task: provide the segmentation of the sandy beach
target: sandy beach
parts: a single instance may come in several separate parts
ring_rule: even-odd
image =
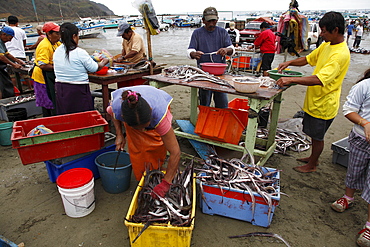
[[[280,241],[273,238],[258,237],[230,239],[228,236],[244,234],[252,232],[272,232],[280,235],[293,247],[356,246],[356,236],[366,221],[367,213],[367,204],[360,198],[360,193],[356,193],[356,206],[344,213],[337,213],[330,208],[330,204],[343,195],[346,167],[332,163],[332,155],[331,144],[347,136],[353,126],[343,115],[340,108],[338,115],[326,134],[324,150],[319,160],[320,164],[316,172],[307,174],[296,173],[292,168],[298,165],[296,158],[309,156],[310,150],[300,153],[289,151],[288,155],[274,154],[267,162],[265,166],[281,170],[281,191],[289,195],[281,197],[280,204],[275,211],[271,226],[267,228],[255,226],[250,223],[225,217],[205,215],[197,205],[195,217],[195,227],[192,233],[191,246],[286,246]],[[24,242],[26,247],[61,246],[73,246],[80,247],[105,246],[109,247],[130,246],[127,227],[123,223],[137,184],[132,174],[130,188],[121,194],[110,194],[104,191],[100,179],[95,180],[95,191],[96,207],[92,213],[82,218],[70,218],[65,213],[57,184],[50,182],[44,162],[23,166],[16,151],[10,146],[0,146],[0,234],[17,244]],[[350,89],[366,69],[370,67],[370,56],[351,52],[351,65],[343,83],[341,101],[342,106]],[[284,92],[280,115],[281,122],[290,119],[302,107],[306,88],[297,84]],[[175,119],[189,119],[190,91],[189,87],[169,86],[163,89],[174,98],[171,108]],[[154,57],[156,63],[165,63],[169,66],[187,64],[193,62],[184,58]],[[196,155],[194,150],[186,139],[179,138],[181,151]],[[220,156],[241,158],[241,153],[218,149]],[[309,66],[292,69],[308,75],[314,70]],[[361,46],[370,50],[369,34],[365,34]],[[283,54],[276,55],[273,66],[277,66],[284,58]],[[291,55],[287,59],[295,59]],[[92,84],[92,90],[97,87]],[[98,99],[95,104],[100,104]]]

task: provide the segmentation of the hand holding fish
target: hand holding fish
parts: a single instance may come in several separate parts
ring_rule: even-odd
[[[228,52],[227,48],[220,48],[217,52],[216,54],[223,56],[222,57],[226,56]]]
[[[190,53],[190,56],[194,59],[199,60],[200,59],[202,55],[203,55],[205,54],[201,51],[194,51]]]
[[[279,87],[283,87],[292,83],[294,83],[296,78],[292,77],[283,77],[279,78],[276,82],[276,83]]]
[[[158,199],[157,195],[158,195],[163,198],[169,190],[171,185],[171,184],[166,181],[167,180],[162,179],[162,182],[156,186],[154,188],[152,193],[151,194],[152,198],[157,199]]]

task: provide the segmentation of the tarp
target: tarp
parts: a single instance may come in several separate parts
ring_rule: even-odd
[[[263,22],[264,21],[271,25],[278,23],[276,22],[271,19],[267,17],[260,17],[252,21],[259,21]]]

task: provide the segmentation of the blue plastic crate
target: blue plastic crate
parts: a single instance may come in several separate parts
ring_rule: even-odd
[[[46,164],[47,171],[49,175],[50,181],[54,183],[59,175],[65,171],[66,171],[73,168],[86,168],[90,169],[93,173],[95,179],[101,178],[97,167],[95,163],[95,158],[101,154],[110,151],[114,151],[116,146],[117,145],[113,144],[96,151],[92,152],[87,155],[60,165],[52,163],[51,161],[47,161],[43,162]]]
[[[252,200],[250,194],[246,191],[228,188],[223,186],[222,190],[217,186],[211,185],[207,185],[203,183],[203,187],[205,200],[201,199],[200,207],[203,213],[211,215],[218,215],[250,222],[254,225],[265,227],[270,226],[276,206],[278,206],[280,201],[280,186],[277,187],[277,196],[272,196],[272,208],[270,218],[268,218],[268,212],[269,206],[259,194],[254,192],[253,194],[255,198],[256,202],[254,215],[252,215]],[[262,167],[262,169],[267,169],[267,171],[277,171],[273,168],[266,168]],[[274,177],[277,178],[279,183],[280,174],[277,172]],[[210,205],[210,208],[206,205]]]

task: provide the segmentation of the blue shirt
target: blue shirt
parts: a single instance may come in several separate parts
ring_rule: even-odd
[[[188,49],[194,49],[197,51],[201,51],[204,53],[210,53],[218,51],[221,48],[225,48],[232,45],[230,37],[227,31],[223,28],[216,26],[214,31],[208,31],[204,26],[194,30],[194,31],[191,37],[190,43]],[[209,62],[222,63],[226,62],[225,58],[220,55],[212,54],[214,55],[203,55],[198,61],[197,59],[197,64]]]
[[[352,35],[352,30],[354,29],[354,25],[352,24],[351,24],[347,26],[347,33],[350,35]]]
[[[56,78],[56,82],[65,82],[73,84],[88,84],[88,72],[96,72],[98,69],[98,64],[90,56],[86,51],[78,47],[69,53],[69,60],[66,56],[64,43],[56,49],[53,57],[54,71]]]

